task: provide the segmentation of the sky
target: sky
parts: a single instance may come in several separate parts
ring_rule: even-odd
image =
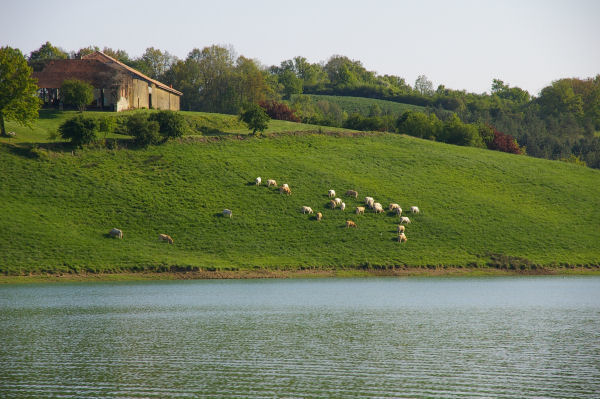
[[[587,78],[600,74],[600,1],[594,0],[445,0],[413,1],[363,0],[306,0],[293,2],[266,0],[221,0],[217,1],[149,0],[142,1],[122,0],[0,0],[0,46],[18,47],[26,56],[47,41],[68,51],[92,45],[126,50],[132,57],[141,56],[147,47],[159,48],[183,59],[193,49],[215,44],[232,46],[237,54],[258,60],[263,66],[278,65],[284,60],[303,55],[311,63],[326,61],[333,55],[343,55],[361,62],[368,70],[402,77],[412,86],[419,75],[426,75],[436,88],[440,83],[449,88],[478,93],[489,92],[493,78],[526,90],[534,95],[557,79],[570,77]]]

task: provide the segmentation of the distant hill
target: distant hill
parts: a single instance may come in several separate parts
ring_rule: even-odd
[[[500,267],[523,269],[577,265],[596,266],[600,264],[600,171],[574,165],[479,149],[454,146],[387,133],[353,133],[349,131],[301,133],[315,128],[288,123],[271,137],[239,139],[237,133],[215,134],[208,139],[192,137],[145,149],[122,149],[90,148],[73,152],[69,149],[48,150],[45,145],[14,144],[5,139],[0,142],[0,223],[0,273],[12,274],[66,271],[112,271],[283,268],[348,268],[483,266],[490,264]],[[396,242],[397,217],[390,213],[355,215],[354,210],[368,194],[384,205],[397,201],[413,222],[406,227],[407,243]],[[253,185],[256,176],[290,184],[292,196],[281,195],[276,189]],[[328,209],[328,189],[334,189],[347,205],[346,211]],[[299,211],[304,205],[324,214],[321,223]],[[106,238],[106,234],[113,226],[124,230],[124,240]],[[174,245],[158,242],[159,232],[173,236]],[[358,200],[343,195],[348,188],[359,191]],[[412,204],[421,207],[418,216],[407,212]],[[220,216],[225,207],[233,211],[233,219]],[[52,124],[44,119],[34,130],[42,130]],[[355,221],[359,228],[345,229],[347,219]],[[188,114],[201,120],[211,114]],[[236,117],[222,116],[229,123]]]

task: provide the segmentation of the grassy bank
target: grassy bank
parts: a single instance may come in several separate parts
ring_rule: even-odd
[[[400,115],[407,111],[425,112],[426,108],[421,106],[390,101],[361,97],[340,96],[320,95],[314,95],[308,94],[307,96],[311,98],[314,102],[325,101],[338,105],[341,109],[349,114],[357,113],[368,117],[376,105],[383,114],[390,114],[396,116]]]
[[[381,270],[390,267],[485,267],[524,271],[554,268],[597,266],[600,262],[600,171],[567,164],[471,148],[458,147],[391,134],[347,135],[347,133],[281,135],[265,138],[214,137],[203,141],[185,139],[146,149],[92,149],[72,151],[26,151],[9,144],[0,144],[0,227],[0,274],[54,273],[96,273],[128,271],[251,272],[258,270],[314,270],[340,268]],[[389,213],[357,215],[351,213],[367,194],[385,205],[396,201],[406,210],[413,204],[422,208],[407,227],[408,242],[400,245],[396,240],[397,217]],[[292,196],[282,196],[274,189],[252,184],[256,176],[290,184]],[[345,212],[327,208],[327,190],[333,187],[349,206]],[[325,215],[321,223],[299,211],[304,204]],[[106,234],[113,226],[124,230],[124,240],[107,238]],[[156,240],[159,232],[173,236],[174,246]],[[342,196],[347,189],[359,190],[359,200]],[[358,229],[344,229],[346,219],[357,221]],[[233,210],[233,219],[220,216],[224,207]]]

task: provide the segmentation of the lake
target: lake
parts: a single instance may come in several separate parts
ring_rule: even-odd
[[[323,398],[395,397],[412,398],[600,398],[600,277],[544,277],[492,278],[390,278],[287,280],[219,280],[156,282],[40,284],[0,286],[0,397],[126,398],[277,398],[282,397]]]

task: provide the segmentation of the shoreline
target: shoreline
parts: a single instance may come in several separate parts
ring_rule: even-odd
[[[512,270],[489,268],[446,268],[438,269],[416,268],[407,268],[405,269],[371,270],[348,269],[296,270],[281,270],[267,269],[230,271],[226,270],[208,271],[164,272],[131,272],[109,273],[88,273],[72,274],[68,273],[46,274],[16,275],[0,275],[0,285],[15,284],[71,282],[103,282],[197,280],[256,279],[339,278],[396,277],[400,278],[421,277],[490,277],[523,276],[546,276],[595,275],[600,276],[600,268],[565,268],[529,270]]]

